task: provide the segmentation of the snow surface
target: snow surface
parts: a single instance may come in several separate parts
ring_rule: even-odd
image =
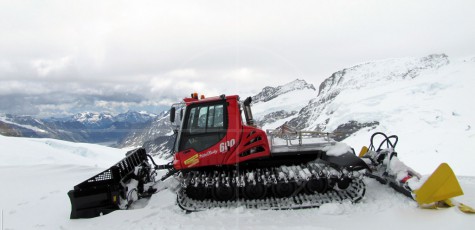
[[[350,152],[351,154],[352,150],[351,147],[345,143],[339,142],[340,143],[336,143],[333,145],[326,146],[323,150],[327,152],[325,153],[329,156],[339,156],[346,153]]]
[[[327,204],[317,209],[269,211],[249,210],[244,208],[216,209],[188,214],[184,213],[175,203],[176,197],[172,190],[164,190],[154,195],[140,209],[116,211],[98,218],[69,220],[70,204],[67,192],[75,185],[103,170],[122,158],[126,150],[116,149],[90,144],[80,144],[44,139],[11,138],[0,136],[1,155],[0,174],[1,187],[0,192],[0,207],[2,211],[1,230],[26,229],[187,229],[417,229],[469,229],[475,225],[475,216],[464,214],[455,208],[443,210],[423,210],[418,208],[415,202],[371,179],[366,179],[367,192],[363,200],[358,204],[340,203]],[[466,194],[456,200],[475,206],[475,175],[458,178]]]
[[[25,165],[63,165],[70,164],[100,168],[108,168],[114,163],[122,159],[125,155],[125,151],[99,145],[80,143],[74,143],[52,139],[20,138],[0,136],[0,144],[1,148],[0,155],[0,166]]]

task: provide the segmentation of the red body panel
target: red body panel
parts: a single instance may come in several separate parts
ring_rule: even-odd
[[[198,153],[193,149],[186,149],[175,154],[173,163],[176,170],[181,169],[221,165],[230,165],[257,158],[270,156],[270,151],[267,136],[263,130],[250,126],[243,125],[239,103],[239,98],[236,94],[232,96],[226,96],[227,108],[227,128],[226,135],[220,141],[208,148]],[[201,100],[189,98],[184,99],[187,106],[197,103],[205,103],[223,99],[220,97],[214,97]]]

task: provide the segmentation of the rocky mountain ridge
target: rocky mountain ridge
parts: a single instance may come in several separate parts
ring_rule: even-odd
[[[363,88],[377,88],[389,84],[396,84],[404,81],[408,82],[424,73],[436,70],[450,63],[447,55],[443,54],[435,54],[420,58],[408,58],[390,59],[360,64],[334,73],[320,84],[318,96],[310,101],[299,113],[297,117],[289,121],[289,125],[300,129],[326,131],[332,131],[336,129],[343,130],[334,125],[327,127],[331,121],[333,112],[338,108],[331,105],[341,92],[358,92],[364,94]],[[371,127],[379,121],[358,122],[353,120],[349,120],[341,124],[350,127]]]
[[[134,112],[136,111],[129,111],[125,113],[119,114],[115,116],[109,113],[85,112],[76,114],[72,116],[60,118],[51,118],[41,119],[30,116],[13,115],[9,114],[0,115],[0,134],[10,136],[32,137],[45,138],[51,138],[76,142],[103,143],[113,145],[125,137],[131,132],[137,129],[141,129],[151,122],[157,116],[153,114]]]

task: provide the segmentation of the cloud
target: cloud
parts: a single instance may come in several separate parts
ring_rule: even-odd
[[[62,71],[67,69],[71,64],[71,58],[67,56],[68,57],[64,57],[57,59],[41,59],[33,60],[32,63],[33,68],[35,69],[38,76],[42,77],[46,77],[52,74],[54,74]]]
[[[20,97],[17,95],[6,95],[8,96],[4,96],[0,97],[0,113],[2,112],[6,113],[6,112],[15,114],[30,115],[34,115],[39,114],[40,110],[37,106],[32,103],[34,102],[30,99],[32,98],[24,97]]]
[[[21,108],[29,108],[30,113],[44,114],[65,113],[81,109],[111,110],[118,111],[130,108],[158,109],[195,91],[208,95],[231,94],[252,95],[264,87],[284,84],[298,78],[304,79],[316,85],[336,71],[364,61],[395,57],[416,56],[445,52],[450,56],[466,56],[475,54],[475,30],[471,24],[475,19],[472,10],[475,6],[475,1],[444,1],[440,0],[404,1],[271,1],[209,1],[201,2],[181,0],[167,2],[147,0],[118,2],[114,0],[96,1],[88,0],[71,3],[67,1],[44,0],[41,4],[24,1],[4,1],[0,10],[0,95],[3,99],[0,112],[24,111]]]

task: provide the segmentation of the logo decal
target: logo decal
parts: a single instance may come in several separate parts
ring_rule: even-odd
[[[191,157],[184,161],[184,164],[188,167],[193,167],[191,166],[195,165],[199,163],[199,154],[196,154],[192,156]]]
[[[217,150],[213,150],[211,151],[211,150],[205,153],[201,154],[199,158],[205,158],[209,156],[213,155],[217,153]]]
[[[231,139],[231,140],[224,142],[220,144],[220,152],[222,153],[227,152],[229,148],[233,147],[236,143],[235,139]]]

